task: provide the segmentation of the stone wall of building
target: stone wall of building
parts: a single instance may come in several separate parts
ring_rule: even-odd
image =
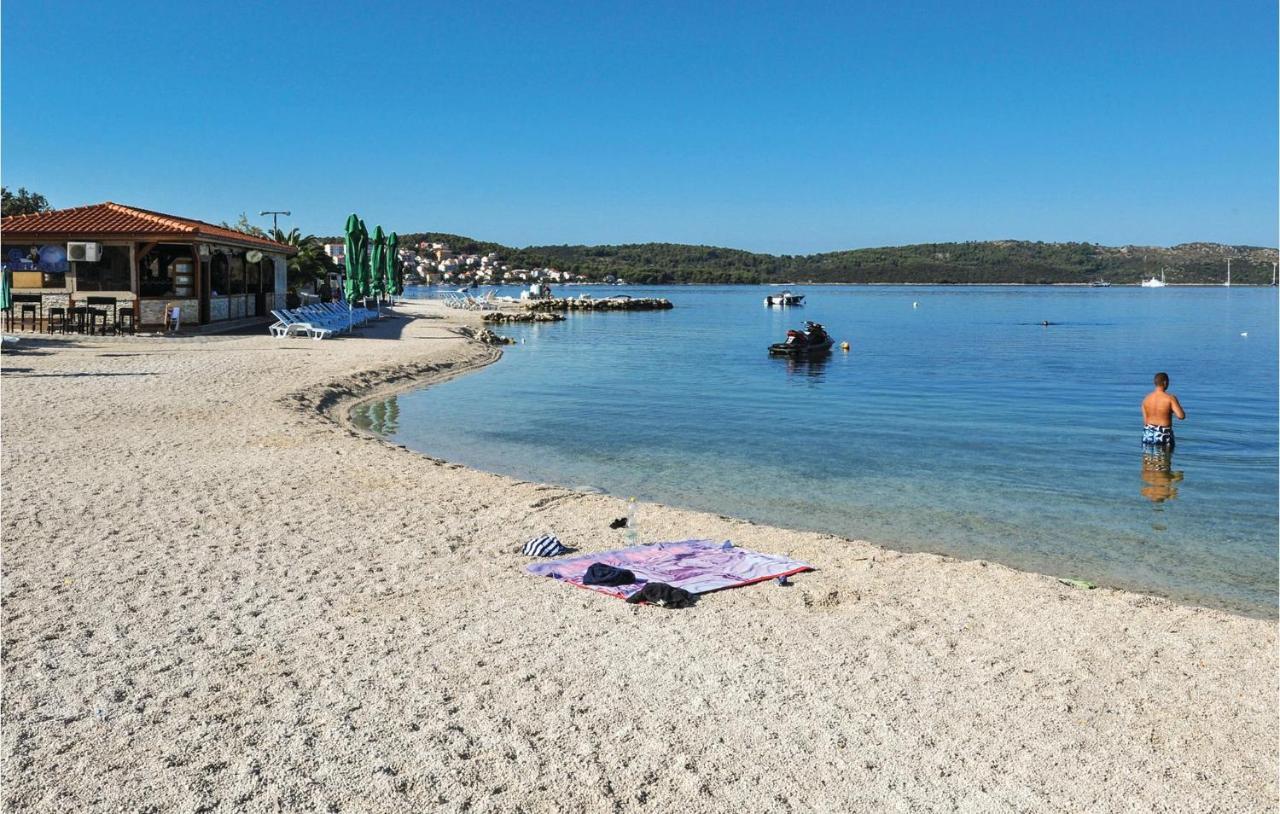
[[[209,318],[210,322],[229,319],[230,312],[229,297],[225,296],[210,297]]]
[[[181,310],[181,323],[194,324],[198,322],[199,316],[199,303],[196,298],[189,299],[145,299],[141,301],[141,313],[140,324],[151,325],[160,325],[164,323],[164,309],[167,304],[171,303],[178,306]]]

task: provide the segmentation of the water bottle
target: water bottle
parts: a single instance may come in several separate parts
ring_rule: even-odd
[[[626,518],[627,522],[625,527],[626,531],[625,537],[628,545],[636,545],[638,542],[638,533],[635,527],[635,496],[628,499]]]

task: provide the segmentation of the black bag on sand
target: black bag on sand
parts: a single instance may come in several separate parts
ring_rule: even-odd
[[[645,584],[641,590],[627,598],[628,603],[636,604],[644,602],[667,608],[679,609],[692,606],[695,601],[694,595],[685,590],[663,583],[651,582]]]

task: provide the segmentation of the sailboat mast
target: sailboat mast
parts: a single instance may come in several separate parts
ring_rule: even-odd
[[[1227,262],[1227,270],[1226,287],[1230,287],[1231,281],[1231,259],[1232,258],[1228,257]]]

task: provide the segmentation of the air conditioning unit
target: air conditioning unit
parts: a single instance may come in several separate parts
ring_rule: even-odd
[[[101,259],[102,247],[100,243],[94,242],[71,242],[67,244],[67,258],[69,261],[88,262],[97,262]]]

